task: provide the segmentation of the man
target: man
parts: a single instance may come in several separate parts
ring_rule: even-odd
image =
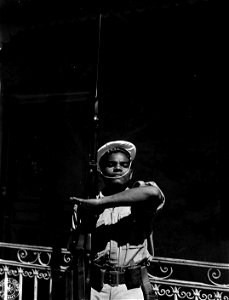
[[[133,300],[146,298],[150,295],[148,275],[146,267],[147,262],[153,257],[148,250],[148,244],[152,239],[153,221],[155,214],[164,206],[164,195],[155,182],[150,181],[148,182],[139,181],[130,187],[131,180],[133,172],[133,164],[136,154],[136,147],[131,142],[119,140],[107,143],[98,149],[97,162],[97,168],[102,177],[104,185],[96,199],[85,199],[74,197],[70,197],[76,203],[74,207],[76,215],[79,208],[82,211],[97,215],[93,232],[92,239],[91,294],[91,300],[126,299]]]

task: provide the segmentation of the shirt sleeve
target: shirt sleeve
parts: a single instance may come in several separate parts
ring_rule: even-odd
[[[148,212],[153,213],[151,212],[156,213],[158,213],[163,207],[165,203],[165,198],[164,194],[157,184],[153,181],[138,181],[133,184],[133,186],[134,188],[142,186],[153,186],[160,190],[161,196],[161,201],[158,201],[154,207],[153,205],[153,211],[151,210],[149,210],[149,207],[145,208],[146,212],[148,210]]]

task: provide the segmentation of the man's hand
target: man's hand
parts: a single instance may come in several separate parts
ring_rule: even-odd
[[[76,213],[78,210],[78,208],[86,210],[94,210],[99,208],[99,199],[86,199],[75,197],[70,197],[70,200],[74,202],[74,209]]]

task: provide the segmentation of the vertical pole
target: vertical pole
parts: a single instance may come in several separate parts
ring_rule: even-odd
[[[2,64],[0,60],[0,200],[1,205],[0,224],[0,237],[2,241],[5,241],[6,237],[5,238],[6,234],[5,230],[7,221],[7,217],[5,213],[6,209],[5,210],[6,189],[6,185],[4,176],[3,163],[3,129],[4,123],[3,125],[4,115],[4,110],[3,95],[2,90],[3,86],[2,81]],[[0,45],[0,52],[1,50],[1,43]],[[3,255],[3,253],[0,254]]]
[[[2,76],[1,67],[1,60],[0,62],[0,182],[1,180],[1,174],[2,158],[2,149],[3,133],[3,108],[2,91],[2,78],[1,74]]]
[[[99,79],[99,75],[100,59],[100,55],[101,33],[101,26],[102,18],[102,14],[100,14],[99,17],[98,35],[98,46],[97,59],[96,74],[96,78],[95,95],[95,100],[97,101],[98,95],[98,91],[99,85],[98,87]]]
[[[8,129],[6,123],[7,119],[6,118],[6,110],[5,105],[6,107],[5,100],[3,94],[3,86],[2,65],[2,61],[0,61],[0,203],[1,207],[0,214],[0,238],[2,242],[6,241],[9,229],[8,222],[9,224],[8,208],[9,204],[7,204],[7,187],[8,165],[8,154],[9,148],[8,150],[9,134]],[[0,43],[0,51],[2,50]]]

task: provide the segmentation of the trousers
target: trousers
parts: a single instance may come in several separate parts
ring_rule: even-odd
[[[99,292],[92,288],[91,289],[91,296],[90,300],[144,300],[144,296],[141,287],[137,288],[130,289],[128,290],[125,284],[121,284],[116,286],[111,286],[108,284],[104,284],[103,289]]]

